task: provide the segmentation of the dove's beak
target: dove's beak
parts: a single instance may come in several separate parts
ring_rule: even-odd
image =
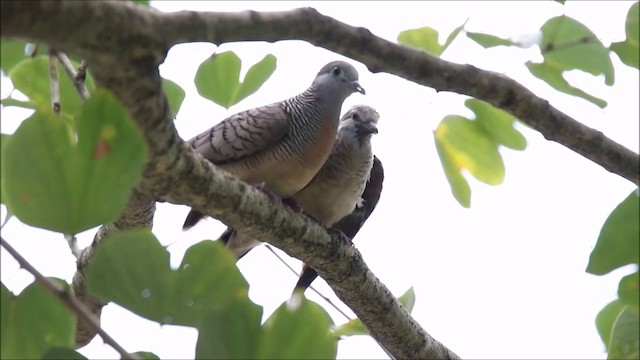
[[[365,89],[360,85],[358,81],[354,81],[350,83],[353,90],[358,92],[364,95],[366,94]]]
[[[362,122],[357,124],[358,127],[363,130],[363,132],[371,134],[378,134],[378,130],[375,123],[373,122]]]

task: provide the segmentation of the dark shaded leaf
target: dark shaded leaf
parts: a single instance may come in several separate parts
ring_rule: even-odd
[[[640,214],[639,209],[640,203],[638,195],[638,190],[634,190],[631,194],[618,205],[611,213],[605,222],[602,228],[595,247],[591,253],[589,263],[586,270],[589,273],[597,275],[603,275],[619,267],[629,264],[639,264],[640,241],[639,234],[640,229],[639,220]]]
[[[147,360],[160,360],[160,358],[156,355],[154,353],[148,352],[137,352],[133,354],[137,355],[140,359]]]
[[[337,349],[337,339],[328,332],[332,324],[332,320],[323,308],[317,304],[303,298],[299,306],[293,309],[284,302],[269,318],[263,326],[263,335],[257,353],[257,358],[262,359],[332,359],[336,357]]]
[[[137,230],[114,234],[98,248],[90,266],[88,276],[88,289],[90,294],[116,303],[146,318],[165,324],[172,324],[198,327],[210,311],[223,311],[236,301],[247,301],[248,285],[238,270],[230,253],[217,242],[204,241],[189,248],[178,270],[172,270],[169,264],[169,253],[160,245],[155,237],[148,230]]]
[[[1,357],[5,359],[18,358],[35,359],[40,358],[52,347],[73,347],[75,332],[75,318],[70,311],[41,286],[37,283],[32,283],[10,302],[10,309],[7,321],[1,335]],[[49,279],[64,285],[68,287],[63,281],[56,279]]]
[[[30,225],[64,233],[74,234],[115,219],[127,202],[131,190],[140,178],[147,152],[145,143],[138,129],[129,118],[125,110],[113,96],[104,91],[97,91],[83,107],[77,126],[77,144],[74,132],[51,111],[39,111],[23,122],[7,143],[3,168],[6,172],[4,180],[8,207],[20,220]]]
[[[226,307],[213,309],[207,313],[199,329],[198,341],[196,347],[196,359],[251,359],[256,357],[256,352],[262,332],[261,323],[262,309],[246,299],[228,303]]]
[[[41,360],[87,360],[87,358],[73,349],[69,348],[59,347],[49,349],[43,356]]]
[[[25,43],[20,41],[16,41],[7,39],[2,39],[0,42],[0,68],[5,75],[9,74],[12,68],[22,61],[26,57],[25,50]]]
[[[618,295],[621,302],[637,312],[640,310],[640,277],[638,272],[628,275],[621,279],[618,290]]]

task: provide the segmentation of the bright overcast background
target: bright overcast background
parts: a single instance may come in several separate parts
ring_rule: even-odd
[[[370,268],[397,296],[413,285],[417,298],[413,315],[427,332],[464,358],[606,358],[604,348],[593,322],[601,307],[616,298],[618,279],[632,270],[627,267],[600,278],[583,272],[602,225],[611,210],[636,187],[563,146],[545,140],[539,133],[519,125],[529,144],[524,152],[502,149],[507,174],[501,186],[489,186],[471,179],[472,207],[465,210],[454,200],[437,156],[432,133],[446,114],[473,115],[462,106],[466,96],[438,92],[389,74],[371,74],[363,64],[300,41],[289,41],[272,44],[262,42],[215,45],[202,43],[174,46],[160,69],[163,76],[180,84],[188,92],[174,123],[185,140],[238,111],[288,98],[308,88],[319,68],[331,60],[346,59],[356,66],[367,95],[354,94],[344,102],[343,111],[360,102],[375,107],[381,115],[378,135],[373,138],[374,151],[383,162],[386,177],[380,203],[354,242]],[[587,25],[606,45],[624,39],[624,20],[632,2],[590,2],[568,1],[564,7],[553,1],[518,2],[280,2],[151,2],[161,11],[193,10],[216,11],[260,10],[273,12],[307,5],[348,24],[366,27],[378,36],[395,42],[400,31],[428,25],[440,31],[441,41],[468,18],[466,29],[508,38],[533,37],[548,18],[565,14]],[[604,110],[584,100],[559,93],[531,75],[523,65],[527,60],[542,61],[537,46],[525,49],[499,47],[485,50],[462,35],[441,55],[444,59],[506,74],[579,121],[602,132],[638,153],[638,71],[623,65],[614,54],[615,85],[607,88],[603,78],[573,71],[568,77],[576,85],[610,103]],[[198,65],[215,51],[234,50],[243,61],[243,71],[270,52],[278,58],[276,72],[256,94],[227,110],[199,97],[193,82]],[[197,331],[191,328],[157,325],[112,304],[103,309],[102,326],[128,351],[150,350],[162,358],[194,358]],[[24,226],[14,217],[3,230],[3,236],[44,274],[72,281],[76,264],[61,235]],[[238,265],[250,284],[250,299],[264,307],[264,319],[288,298],[297,278],[263,247],[250,252]],[[179,264],[186,248],[203,239],[215,239],[225,227],[210,218],[184,234],[180,228],[189,208],[159,203],[153,231],[170,252],[173,266]],[[386,356],[370,337],[360,336],[341,341],[338,350],[338,358],[382,358]],[[3,249],[1,280],[16,295],[33,280]],[[118,354],[97,337],[80,352],[90,358],[115,358]],[[2,111],[2,133],[12,133],[26,113],[8,107]],[[338,325],[346,320],[309,290],[306,295],[326,308]],[[314,285],[346,310],[323,280],[318,279]],[[95,229],[79,235],[81,246],[89,245]],[[10,81],[2,78],[2,98],[11,90]],[[285,255],[287,261],[299,270],[300,262]]]

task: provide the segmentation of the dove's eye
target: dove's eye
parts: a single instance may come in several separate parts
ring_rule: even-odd
[[[331,74],[336,77],[340,76],[342,73],[342,69],[339,67],[337,66],[332,69]]]
[[[356,112],[355,111],[352,115],[352,119],[355,121],[359,121],[360,119],[360,117],[358,113]]]

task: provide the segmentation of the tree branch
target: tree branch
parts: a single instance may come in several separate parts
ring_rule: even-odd
[[[142,48],[128,55],[137,58],[149,56],[162,58],[169,47],[179,43],[199,41],[209,41],[217,44],[236,41],[274,41],[297,39],[337,52],[366,64],[371,72],[386,72],[441,91],[450,91],[471,96],[485,101],[508,112],[538,131],[549,140],[558,142],[608,170],[638,184],[640,175],[640,163],[637,154],[613,141],[600,132],[584,125],[552,106],[512,79],[497,73],[478,69],[470,65],[462,65],[448,62],[426,53],[387,41],[374,35],[367,29],[350,26],[309,8],[280,12],[258,12],[250,11],[227,13],[184,11],[172,13],[162,13],[154,9],[125,3],[77,4],[73,1],[53,2],[44,1],[35,6],[31,14],[12,21],[9,15],[24,8],[16,2],[3,2],[3,22],[10,21],[3,34],[53,42],[59,47],[74,51],[85,57],[87,52],[113,54],[132,43]],[[49,26],[54,18],[67,17],[68,23],[58,25],[60,30],[69,31],[66,37],[56,36]],[[97,32],[110,35],[109,41],[95,41]]]
[[[636,154],[557,110],[516,82],[499,74],[480,70],[468,65],[453,64],[424,53],[375,37],[366,29],[351,27],[308,8],[278,13],[208,13],[182,12],[167,14],[121,2],[93,2],[59,1],[23,2],[3,1],[0,7],[1,36],[47,43],[55,48],[79,55],[90,63],[97,83],[110,89],[125,105],[142,131],[151,151],[143,178],[124,213],[116,223],[102,227],[93,244],[80,259],[73,288],[84,283],[84,269],[100,239],[111,232],[133,227],[150,226],[154,208],[153,198],[174,203],[191,205],[250,235],[261,238],[309,264],[326,280],[336,293],[359,317],[375,337],[397,358],[458,358],[455,354],[427,334],[368,268],[357,250],[330,236],[324,228],[278,204],[274,204],[266,195],[228,175],[185,148],[172,122],[172,116],[162,90],[158,68],[170,46],[180,42],[197,41],[224,42],[254,40],[274,41],[292,39],[301,39],[351,57],[364,63],[374,72],[385,71],[439,90],[455,91],[482,99],[509,112],[550,139],[560,143],[637,184],[640,164]]]
[[[34,276],[36,281],[41,285],[63,304],[78,318],[80,318],[100,335],[104,342],[113,348],[125,359],[129,359],[136,360],[140,359],[137,355],[129,353],[113,339],[110,335],[100,328],[99,321],[91,311],[70,292],[59,284],[45,277],[13,248],[4,238],[0,238],[1,245],[6,249],[8,253],[14,257],[21,267],[26,270]]]

